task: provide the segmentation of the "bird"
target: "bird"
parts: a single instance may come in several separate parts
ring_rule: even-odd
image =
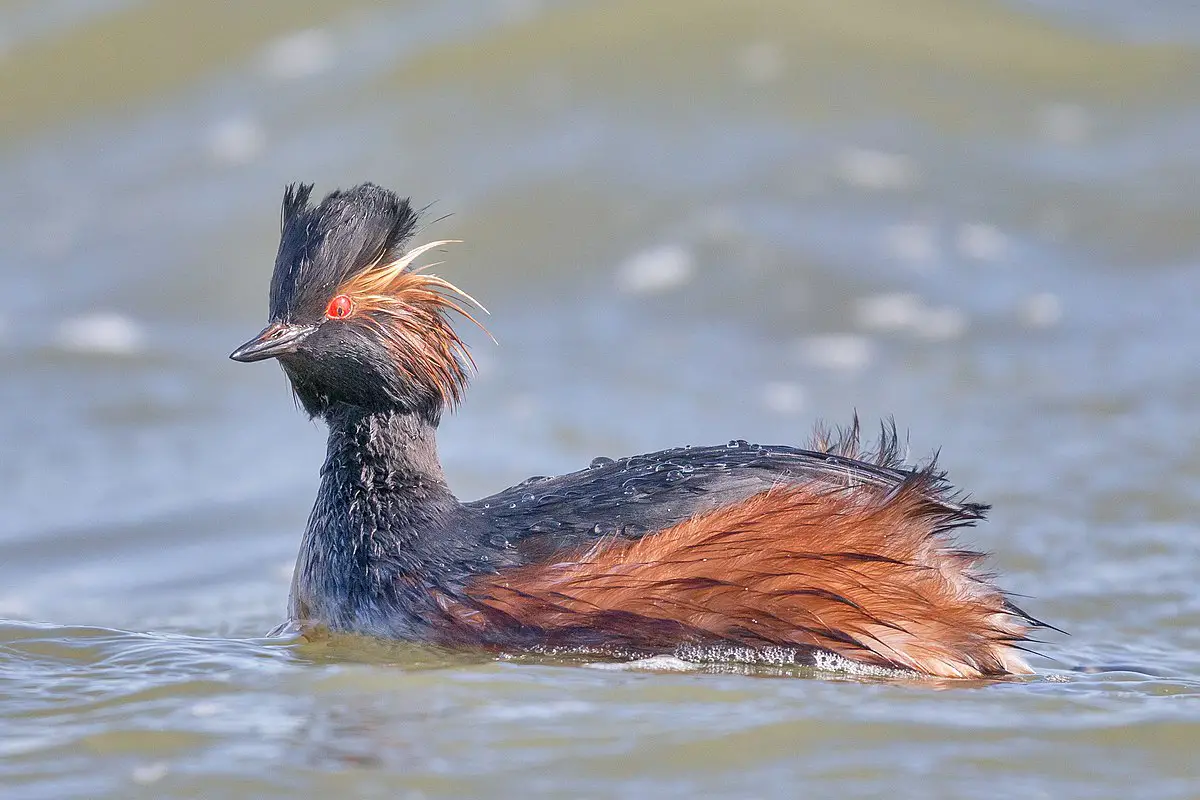
[[[857,419],[843,430],[819,427],[805,447],[745,442],[682,447],[622,458],[597,458],[580,471],[535,477],[484,499],[461,502],[450,489],[437,452],[436,435],[442,416],[462,401],[474,363],[454,323],[477,323],[473,298],[416,263],[421,255],[449,241],[413,246],[420,215],[408,199],[370,182],[312,199],[312,184],[289,184],[283,194],[280,242],[270,282],[268,326],[229,356],[238,362],[278,359],[303,412],[328,424],[328,442],[318,492],[301,541],[288,600],[288,626],[306,633],[350,634],[497,653],[605,653],[623,657],[712,653],[775,658],[800,666],[847,668],[946,678],[996,678],[1033,673],[1025,657],[1031,629],[1051,626],[1025,613],[983,568],[984,554],[958,544],[957,534],[983,520],[989,508],[954,489],[934,457],[920,466],[906,463],[894,422],[882,425],[877,445],[865,446]]]

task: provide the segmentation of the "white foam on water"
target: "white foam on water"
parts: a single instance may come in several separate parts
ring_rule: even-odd
[[[215,716],[226,709],[222,704],[210,701],[201,701],[192,705],[191,710],[192,715],[201,718],[210,717]]]
[[[800,651],[795,648],[778,646],[758,648],[734,645],[683,645],[676,649],[676,655],[686,662],[709,665],[720,664],[734,664],[769,667],[808,667],[822,671],[859,676],[882,677],[912,677],[914,673],[904,670],[892,669],[859,663],[828,651]]]
[[[978,261],[994,262],[1000,260],[1005,254],[1009,245],[1007,236],[995,226],[987,223],[969,223],[959,227],[956,237],[956,248],[958,253],[964,257]]]
[[[909,333],[926,340],[941,341],[959,338],[967,331],[969,320],[965,312],[949,306],[929,306],[918,294],[899,292],[867,296],[859,299],[855,306],[855,319],[858,326],[868,330]]]
[[[874,346],[869,338],[854,334],[828,334],[803,338],[798,342],[798,353],[800,358],[810,365],[827,369],[850,372],[860,371],[869,365],[874,357]]]
[[[216,162],[227,165],[239,165],[251,162],[264,150],[267,138],[265,130],[259,122],[249,117],[232,117],[215,123],[209,130],[206,137],[206,147],[211,158]]]
[[[686,247],[678,244],[669,244],[636,253],[618,266],[616,273],[616,282],[619,290],[632,294],[654,294],[661,293],[683,286],[692,279],[695,268],[694,257]]]
[[[1035,329],[1043,329],[1055,326],[1060,322],[1063,314],[1061,301],[1057,295],[1049,292],[1043,292],[1031,295],[1021,300],[1017,310],[1019,320],[1027,327]]]
[[[855,318],[858,325],[868,330],[889,331],[911,330],[925,311],[925,303],[918,294],[903,292],[895,292],[867,296],[857,299],[855,306]]]
[[[905,670],[891,669],[856,662],[834,653],[825,651],[817,651],[813,656],[813,668],[821,671],[868,677],[900,677],[911,678],[916,674]]]
[[[920,176],[920,171],[916,162],[910,156],[863,148],[844,148],[835,156],[835,165],[838,176],[848,185],[871,191],[903,190],[915,186]]]
[[[507,721],[548,720],[572,715],[589,714],[595,711],[595,705],[581,701],[565,700],[555,702],[502,705],[493,706],[483,709],[482,716],[492,720]]]
[[[805,402],[805,391],[798,383],[783,381],[768,382],[763,386],[761,398],[764,406],[772,412],[782,415],[795,415],[803,410]]]
[[[169,772],[169,766],[164,762],[151,762],[153,763],[143,764],[138,766],[133,769],[130,776],[134,783],[141,785],[149,785],[157,782],[166,777]]]
[[[676,656],[666,655],[658,655],[629,661],[615,662],[593,662],[585,665],[589,668],[612,671],[636,671],[641,670],[671,672],[687,672],[696,671],[702,668],[702,664],[686,661]]]
[[[66,320],[59,326],[56,339],[59,346],[65,350],[82,353],[104,355],[131,355],[141,350],[145,337],[141,327],[133,320],[123,315],[111,312],[99,312]]]
[[[269,43],[262,51],[260,57],[261,70],[266,76],[278,80],[293,80],[312,76],[328,70],[335,62],[336,52],[332,36],[326,31],[319,29],[306,29],[283,36]]]

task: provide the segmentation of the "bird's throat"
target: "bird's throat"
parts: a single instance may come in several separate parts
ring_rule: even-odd
[[[419,623],[429,586],[440,584],[447,528],[462,508],[449,490],[437,455],[435,426],[425,417],[393,411],[369,413],[350,407],[333,409],[327,416],[330,430],[318,495],[305,533],[295,571],[289,612],[292,620],[339,630],[377,633],[393,636],[407,632],[391,628]],[[388,630],[372,631],[380,619],[389,619]]]

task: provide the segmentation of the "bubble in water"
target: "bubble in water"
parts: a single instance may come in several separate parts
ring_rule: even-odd
[[[674,672],[696,671],[702,668],[702,665],[694,662],[689,662],[675,656],[663,655],[657,655],[629,661],[611,662],[596,662],[585,665],[593,669],[617,671],[636,670],[669,671]]]

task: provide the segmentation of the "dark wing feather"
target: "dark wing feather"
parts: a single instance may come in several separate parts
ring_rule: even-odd
[[[522,563],[538,563],[561,553],[577,552],[602,537],[638,538],[782,484],[813,482],[830,486],[869,485],[893,491],[917,470],[901,460],[894,424],[883,428],[877,447],[869,453],[860,452],[857,419],[849,429],[831,437],[819,430],[812,449],[735,442],[725,445],[671,449],[617,460],[597,459],[590,468],[556,477],[536,478],[465,506],[480,517],[492,536],[503,537]],[[928,500],[958,515],[978,519],[987,506],[957,501],[942,476],[929,466],[922,468],[930,474]]]

